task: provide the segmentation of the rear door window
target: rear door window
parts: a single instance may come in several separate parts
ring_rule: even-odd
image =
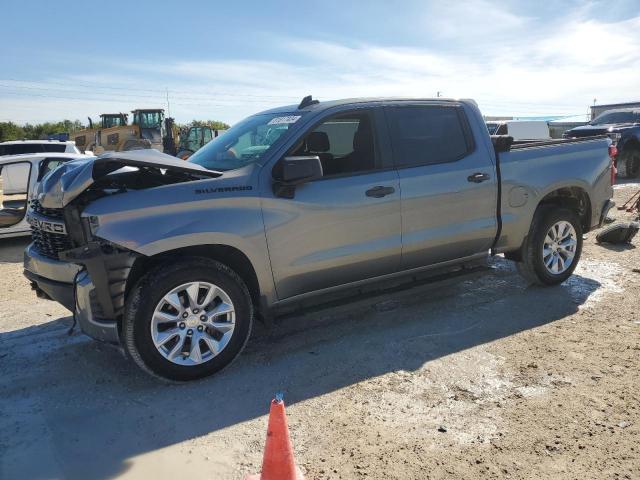
[[[43,150],[41,151],[48,152],[56,152],[58,153],[65,152],[66,148],[66,144],[55,144],[51,143],[53,144],[43,144]]]
[[[405,167],[443,163],[460,160],[473,151],[473,139],[462,108],[457,106],[423,105],[425,106],[408,106],[388,107],[386,111],[395,162],[398,167]]]

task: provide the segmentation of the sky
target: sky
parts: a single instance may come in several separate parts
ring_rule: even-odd
[[[0,120],[19,123],[97,118],[100,113],[128,112],[135,108],[164,108],[179,122],[210,119],[234,123],[253,113],[280,105],[297,104],[303,96],[311,94],[319,100],[371,96],[475,98],[484,115],[533,116],[569,116],[585,114],[594,100],[600,104],[640,100],[640,0],[602,1],[459,0],[439,1],[346,0],[268,1],[127,1],[91,2],[2,0],[2,27],[0,31]]]

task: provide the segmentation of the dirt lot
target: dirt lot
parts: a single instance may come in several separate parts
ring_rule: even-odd
[[[0,248],[0,479],[75,478],[79,479],[142,478],[238,479],[259,469],[269,400],[275,392],[283,390],[297,459],[308,479],[368,478],[383,479],[469,478],[640,479],[640,313],[640,249],[597,246],[590,232],[576,276],[557,288],[526,287],[508,262],[495,258],[490,273],[361,299],[356,302],[283,319],[272,333],[260,327],[242,357],[221,375],[190,385],[164,385],[144,375],[116,349],[95,343],[77,332],[69,337],[70,314],[55,303],[37,299],[22,276],[21,253],[26,241],[4,241]],[[620,205],[640,184],[617,187],[616,200]],[[617,218],[630,216],[615,210]]]

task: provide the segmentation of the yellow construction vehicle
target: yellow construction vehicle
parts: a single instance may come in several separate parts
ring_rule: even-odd
[[[100,117],[101,121],[99,126],[94,126],[92,119],[88,117],[89,127],[72,133],[71,140],[75,141],[77,147],[81,152],[85,152],[87,150],[93,151],[96,146],[96,136],[97,132],[103,129],[127,125],[127,114],[119,113],[112,113],[108,114],[101,114]]]
[[[138,109],[133,111],[133,120],[132,125],[118,125],[98,130],[96,134],[96,142],[95,153],[101,154],[105,151],[122,151],[140,149],[153,148],[160,151],[164,150],[163,144],[164,130],[164,111],[161,109]]]
[[[172,118],[164,118],[164,109],[135,109],[133,113],[133,123],[128,126],[128,115],[123,113],[113,114],[100,114],[101,124],[96,128],[89,118],[89,128],[76,132],[72,135],[78,148],[82,151],[89,150],[97,154],[107,151],[121,151],[151,148],[174,155],[176,154],[176,141],[178,134]]]

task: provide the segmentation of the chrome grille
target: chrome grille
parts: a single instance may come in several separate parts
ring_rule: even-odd
[[[54,233],[42,230],[32,224],[31,227],[32,238],[36,249],[39,253],[49,258],[59,260],[59,253],[74,248],[68,235]],[[63,213],[62,209],[43,208],[37,200],[31,201],[31,207],[34,212],[52,219],[59,220],[63,219]]]
[[[63,219],[63,209],[58,209],[46,208],[42,207],[38,200],[31,200],[31,207],[34,212],[45,216],[54,219]]]

